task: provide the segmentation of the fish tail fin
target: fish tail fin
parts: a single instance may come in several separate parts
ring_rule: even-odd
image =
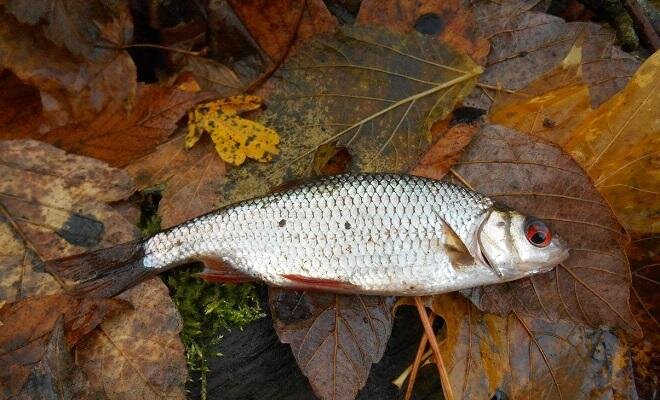
[[[56,277],[67,293],[76,296],[101,297],[111,297],[129,288],[162,271],[156,268],[147,268],[143,265],[144,251],[143,240],[124,243],[112,247],[45,262],[46,269]]]

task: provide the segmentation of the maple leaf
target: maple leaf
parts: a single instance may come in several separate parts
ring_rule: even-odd
[[[260,108],[263,100],[257,96],[247,95],[238,95],[201,104],[189,111],[188,130],[185,141],[185,148],[190,149],[197,143],[203,133],[208,133],[215,144],[216,151],[225,162],[238,166],[244,163],[247,158],[266,163],[279,153],[277,146],[279,142],[279,135],[273,130],[257,122],[241,118],[238,114]]]

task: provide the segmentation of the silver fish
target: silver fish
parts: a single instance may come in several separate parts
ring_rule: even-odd
[[[210,281],[239,281],[256,280],[283,287],[327,290],[339,292],[386,295],[423,295],[449,292],[472,287],[509,281],[550,270],[568,256],[567,245],[540,220],[496,206],[491,199],[473,191],[446,182],[411,176],[388,174],[358,174],[325,177],[290,190],[230,205],[159,233],[143,241],[126,244],[47,263],[48,269],[79,293],[107,296],[112,295],[148,277],[189,261],[202,260],[207,267],[201,275]]]

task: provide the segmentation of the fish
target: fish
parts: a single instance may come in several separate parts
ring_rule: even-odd
[[[46,269],[54,275],[71,294],[109,298],[144,280],[180,265],[201,261],[205,266],[199,277],[212,282],[237,282],[260,281],[270,285],[299,290],[318,290],[354,294],[409,296],[437,294],[514,280],[548,271],[568,257],[569,249],[566,243],[541,220],[498,204],[486,196],[459,185],[416,176],[384,173],[328,175],[288,189],[229,205],[160,232],[148,238],[82,254],[46,262]]]

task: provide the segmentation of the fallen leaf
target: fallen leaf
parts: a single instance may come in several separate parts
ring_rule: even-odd
[[[637,337],[641,332],[629,308],[630,271],[623,247],[628,238],[605,201],[597,191],[584,171],[566,154],[554,145],[500,126],[488,125],[477,134],[451,172],[462,182],[492,198],[527,215],[534,215],[548,222],[549,226],[567,241],[571,250],[571,256],[552,271],[517,281],[472,289],[470,298],[483,311],[505,314],[514,309],[521,314],[550,320],[565,319],[596,327],[602,324],[622,329]]]
[[[208,133],[215,144],[216,151],[225,162],[237,166],[243,164],[247,158],[266,163],[279,153],[277,146],[279,139],[277,132],[257,122],[241,118],[238,114],[259,109],[263,101],[260,97],[250,95],[239,95],[204,103],[197,106],[189,111],[188,130],[185,140],[185,146],[188,150],[195,145],[203,133]]]
[[[28,137],[51,143],[67,151],[96,158],[107,162],[113,166],[122,166],[151,152],[160,143],[167,139],[176,128],[178,122],[188,109],[198,102],[214,96],[209,92],[193,92],[181,90],[176,86],[161,86],[153,84],[139,86],[133,107],[128,111],[114,111],[102,112],[87,124],[81,124],[57,128],[42,134],[33,131]],[[0,130],[0,139],[18,139],[27,137],[20,132]]]
[[[636,319],[642,327],[644,334],[643,338],[631,343],[631,349],[635,374],[635,382],[640,398],[651,398],[659,391],[657,378],[660,374],[660,360],[657,356],[657,350],[660,345],[660,312],[658,308],[660,303],[660,292],[658,288],[660,281],[659,264],[660,266],[660,240],[657,236],[647,235],[634,239],[626,251],[631,263],[632,281],[632,298],[631,302]]]
[[[366,382],[372,363],[378,362],[384,353],[392,328],[392,298],[373,296],[349,296],[326,293],[298,292],[276,288],[269,288],[269,301],[275,328],[281,342],[290,344],[295,358],[303,373],[308,378],[315,393],[322,399],[354,399]]]
[[[33,296],[59,292],[59,286],[51,276],[44,272],[41,261],[63,257],[132,240],[138,231],[106,203],[127,198],[134,190],[130,177],[122,171],[109,167],[101,161],[69,154],[44,143],[27,140],[0,141],[0,199],[0,240],[3,244],[3,253],[0,257],[0,299],[11,302]]]
[[[0,115],[0,132],[12,132],[17,137],[25,138],[38,131],[40,127],[44,124],[44,120],[41,114],[42,109],[39,91],[34,87],[23,82],[15,75],[8,70],[2,70],[0,73],[0,85],[3,89],[0,99],[0,107],[3,111]]]
[[[158,185],[163,185],[162,197],[158,209],[158,214],[161,218],[161,227],[168,228],[208,212],[218,207],[225,181],[225,164],[214,152],[213,143],[207,138],[202,138],[198,144],[188,151],[184,147],[185,136],[181,134],[158,146],[154,152],[140,159],[126,167],[126,172],[132,176],[139,190]]]
[[[286,54],[294,36],[301,42],[308,40],[315,34],[323,32],[331,32],[336,28],[337,22],[327,9],[322,0],[288,0],[284,1],[252,0],[230,0],[229,4],[251,34],[254,39],[273,62],[277,62]],[[300,12],[304,13],[299,24]]]
[[[98,329],[77,345],[76,352],[76,360],[88,377],[92,388],[97,392],[108,398],[135,399],[184,399],[187,372],[183,349],[179,336],[182,326],[182,321],[168,293],[168,288],[156,277],[122,293],[116,297],[132,304],[133,310],[124,312],[102,322]]]
[[[37,5],[11,0],[0,17],[0,65],[10,69],[22,80],[40,89],[44,125],[39,129],[43,131],[70,123],[77,123],[91,120],[100,112],[110,113],[121,110],[136,92],[136,69],[128,53],[117,48],[98,48],[97,46],[117,47],[130,41],[132,34],[132,22],[127,5],[121,2],[115,3],[116,8],[102,8],[91,2],[75,3],[74,11],[65,11],[68,7],[62,2],[41,2]],[[90,15],[91,19],[81,20],[71,19],[71,12]],[[38,21],[47,13],[46,24],[29,25]],[[86,36],[80,36],[79,29],[83,29]],[[21,23],[14,15],[29,23]],[[99,20],[101,13],[105,18]],[[67,48],[56,45],[65,44]]]
[[[446,327],[443,331],[440,347],[449,375],[455,397],[463,399],[479,399],[492,398],[497,392],[511,398],[555,399],[634,398],[635,394],[628,347],[625,342],[606,329],[589,329],[576,326],[568,321],[548,322],[541,319],[530,319],[514,315],[500,316],[482,312],[457,293],[434,296],[431,309],[445,320]]]
[[[632,232],[660,232],[660,205],[657,201],[657,196],[660,191],[660,174],[657,165],[660,160],[658,149],[660,145],[660,120],[656,116],[660,103],[660,99],[656,94],[660,77],[660,54],[656,53],[641,66],[625,88],[595,110],[590,107],[588,89],[582,82],[579,69],[572,65],[561,67],[544,76],[516,94],[505,96],[495,102],[491,116],[491,121],[546,139],[558,144],[575,158],[594,181],[595,185],[606,198],[624,227]]]
[[[490,39],[491,49],[484,72],[479,81],[481,85],[465,100],[465,105],[487,109],[497,96],[508,91],[515,91],[525,87],[542,75],[551,70],[564,58],[579,38],[583,37],[582,60],[585,81],[588,83],[592,105],[596,107],[625,86],[626,82],[638,67],[639,63],[636,59],[613,45],[616,35],[612,29],[591,23],[577,22],[566,23],[560,18],[543,13],[528,11],[537,2],[507,1],[501,2],[481,2],[473,4],[479,34]]]
[[[440,0],[428,0],[415,2],[394,0],[365,0],[361,4],[357,18],[357,24],[364,25],[380,26],[396,32],[410,32],[414,30],[435,38],[440,42],[449,45],[458,51],[468,55],[479,65],[484,65],[491,45],[480,33],[471,8],[465,5],[459,0],[444,1]]]
[[[46,386],[45,390],[68,390],[68,388],[53,388],[40,371],[61,367],[50,363],[49,357],[57,357],[67,359],[69,350],[83,337],[91,332],[106,316],[127,308],[127,302],[115,299],[81,299],[61,294],[40,297],[34,297],[0,307],[0,319],[3,325],[0,331],[0,392],[3,398],[22,393],[25,399],[31,397],[26,393],[35,393],[35,380]],[[52,378],[58,378],[57,373]],[[66,370],[59,373],[66,374]]]

